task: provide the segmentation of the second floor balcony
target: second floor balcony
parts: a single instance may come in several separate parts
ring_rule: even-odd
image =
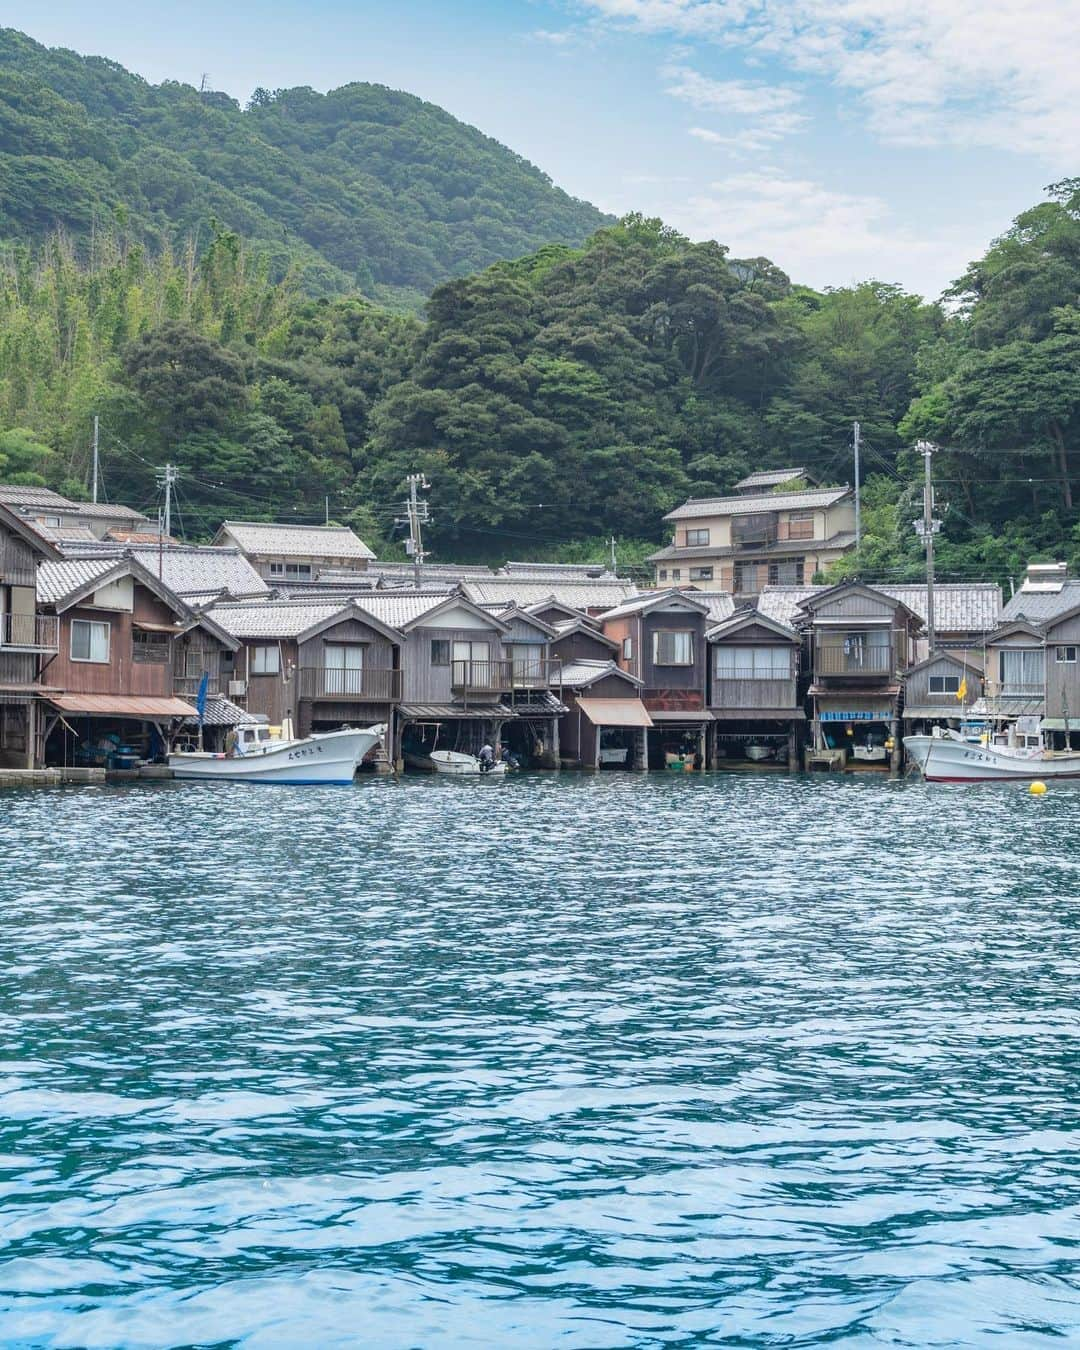
[[[58,651],[58,618],[54,615],[7,613],[0,614],[0,649],[54,653]]]
[[[197,697],[203,677],[201,673],[197,674],[173,673],[173,690],[175,695],[182,698],[193,699]],[[215,695],[224,692],[221,678],[218,674],[210,672],[207,686],[207,695]]]
[[[513,667],[515,663],[508,659],[483,660],[452,660],[451,665],[451,686],[454,693],[471,694],[496,694],[509,693],[513,687]]]
[[[872,632],[851,632],[820,637],[815,641],[814,656],[814,678],[865,678],[885,680],[896,673],[898,662],[897,653],[890,633]]]
[[[399,669],[302,666],[299,670],[299,696],[304,699],[334,699],[344,701],[373,702],[395,702],[401,699],[402,673]]]
[[[514,690],[546,689],[561,681],[562,662],[560,658],[522,658],[516,657],[511,660],[511,672],[512,686]]]

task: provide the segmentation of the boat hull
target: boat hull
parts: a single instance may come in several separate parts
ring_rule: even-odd
[[[482,771],[477,757],[459,752],[437,750],[432,752],[429,758],[436,773],[454,776],[478,776],[487,777],[504,775],[508,770],[508,765],[502,761],[493,765],[487,770]]]
[[[1028,782],[1056,779],[1080,778],[1080,754],[1047,754],[1041,751],[1017,752],[1001,747],[976,745],[963,740],[943,737],[905,737],[905,748],[921,769],[927,782],[953,783],[1005,781]]]
[[[225,781],[251,784],[292,785],[339,785],[351,783],[362,758],[382,739],[386,727],[375,726],[365,729],[347,729],[282,743],[270,742],[265,750],[260,747],[239,756],[230,757],[205,753],[178,753],[170,755],[168,762],[175,779],[191,781]]]

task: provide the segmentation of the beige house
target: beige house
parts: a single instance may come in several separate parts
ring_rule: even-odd
[[[750,598],[759,594],[767,585],[804,585],[855,546],[853,490],[844,487],[749,493],[726,497],[690,499],[663,518],[675,526],[671,545],[649,556],[655,568],[655,584],[660,587],[702,585]]]
[[[270,583],[279,582],[301,583],[315,580],[322,569],[344,569],[363,571],[375,554],[348,527],[334,525],[314,526],[285,523],[241,522],[225,520],[212,543],[216,546],[227,546],[239,549],[261,576]]]

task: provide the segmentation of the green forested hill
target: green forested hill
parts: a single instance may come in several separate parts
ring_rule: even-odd
[[[88,250],[93,236],[119,221],[129,236],[155,248],[180,244],[214,218],[268,256],[279,273],[298,265],[308,293],[360,292],[383,302],[416,307],[437,283],[552,242],[579,243],[605,220],[599,211],[557,189],[544,174],[508,149],[427,102],[377,85],[355,83],[323,95],[307,88],[256,92],[246,111],[228,96],[172,82],[154,86],[109,60],[44,47],[13,29],[0,30],[0,240],[40,241],[61,226]]]

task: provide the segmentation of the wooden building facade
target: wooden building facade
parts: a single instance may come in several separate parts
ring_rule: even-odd
[[[706,637],[709,648],[707,703],[714,720],[709,732],[709,767],[751,764],[798,768],[801,734],[806,718],[798,693],[800,638],[794,630],[747,607],[707,631]]]
[[[56,550],[14,511],[0,503],[0,768],[32,770],[42,765],[41,676],[44,668],[57,654],[58,627],[55,615],[38,614],[36,603],[37,568],[43,561],[59,559]]]

